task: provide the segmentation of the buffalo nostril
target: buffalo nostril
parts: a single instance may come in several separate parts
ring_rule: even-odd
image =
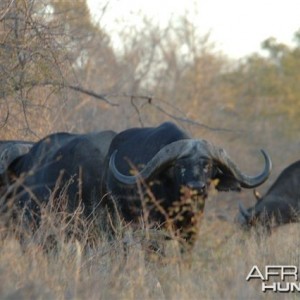
[[[187,187],[191,190],[200,192],[204,192],[206,190],[206,186],[205,183],[201,182],[189,182],[187,185]]]

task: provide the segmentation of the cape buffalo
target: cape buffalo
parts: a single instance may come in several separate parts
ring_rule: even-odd
[[[276,225],[299,221],[300,205],[300,161],[297,161],[289,166],[281,172],[277,179],[263,197],[257,197],[257,202],[254,206],[247,209],[240,203],[239,208],[239,213],[236,218],[239,224],[240,224],[244,227],[249,228],[256,224],[260,224],[269,230],[272,225]]]
[[[84,210],[84,216],[89,217],[101,198],[101,182],[103,167],[103,163],[111,141],[115,134],[112,130],[85,134],[55,133],[48,136],[33,145],[29,152],[17,158],[8,165],[6,172],[11,180],[9,188],[14,185],[15,188],[6,198],[10,197],[16,200],[20,208],[24,209],[25,213],[24,216],[28,222],[38,226],[40,221],[40,206],[49,203],[50,195],[59,198],[60,193],[64,192],[67,199],[67,210],[73,212],[81,203]]]
[[[198,139],[192,139],[189,135],[172,123],[166,122],[157,127],[128,129],[115,136],[110,146],[106,168],[105,183],[107,190],[110,194],[112,201],[108,198],[106,202],[112,212],[116,206],[121,217],[127,222],[137,223],[143,218],[142,222],[147,222],[155,226],[163,226],[175,229],[183,239],[193,242],[198,221],[203,209],[209,186],[212,180],[215,180],[217,191],[238,191],[242,188],[253,188],[259,186],[268,178],[271,168],[271,161],[268,155],[262,150],[265,163],[264,171],[256,176],[249,176],[243,173],[222,148],[218,148],[206,140]]]

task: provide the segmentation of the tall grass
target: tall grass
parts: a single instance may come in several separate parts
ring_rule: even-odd
[[[159,231],[140,230],[135,233],[126,227],[113,239],[107,239],[104,234],[90,242],[89,236],[84,234],[90,230],[82,230],[82,226],[74,226],[72,235],[66,226],[70,219],[76,220],[80,216],[80,212],[65,216],[56,211],[46,211],[43,217],[42,225],[34,235],[26,238],[26,243],[19,241],[9,229],[0,241],[0,299],[222,299],[272,299],[276,297],[296,298],[296,294],[284,294],[262,293],[259,280],[246,281],[246,277],[254,264],[262,268],[268,264],[299,265],[300,251],[300,224],[282,226],[269,236],[255,232],[243,232],[232,223],[212,218],[204,218],[201,222],[199,236],[193,249],[182,255],[178,242],[162,238],[163,233]],[[55,248],[45,244],[49,235],[55,238]],[[160,249],[164,248],[164,254],[150,247],[154,240]]]

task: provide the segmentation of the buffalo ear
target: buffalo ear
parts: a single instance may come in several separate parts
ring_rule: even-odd
[[[233,175],[230,170],[224,167],[223,168],[219,167],[216,168],[215,177],[214,175],[213,179],[218,179],[218,184],[217,182],[216,189],[219,191],[230,191],[228,190],[237,191],[241,191],[241,187],[240,184]]]
[[[14,169],[11,169],[10,166],[13,165],[14,161],[10,163],[11,164],[7,166],[7,165],[0,166],[0,188],[7,184],[9,181],[10,183],[10,178],[12,178],[15,174]],[[16,161],[18,159],[17,157]]]
[[[16,158],[9,164],[7,168],[7,172],[10,174],[15,174],[13,175],[19,176],[20,174],[21,173],[17,170],[20,169],[20,165],[19,167],[21,160],[22,162],[23,157],[24,157],[27,155],[25,154],[22,155]]]

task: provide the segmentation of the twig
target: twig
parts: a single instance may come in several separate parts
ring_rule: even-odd
[[[7,8],[2,15],[1,17],[0,15],[0,22],[3,21],[3,20],[9,11],[12,5],[15,0],[11,0],[11,1],[8,6]]]
[[[136,98],[132,97],[131,98],[131,103],[135,110],[138,116],[139,121],[142,127],[144,127],[144,124],[142,120],[141,114],[139,109],[135,103],[134,100]]]
[[[214,131],[221,131],[232,132],[236,132],[236,130],[228,129],[227,128],[213,127],[207,125],[193,120],[188,118],[180,117],[173,115],[169,113],[161,107],[159,105],[155,104],[152,103],[153,106],[159,111],[171,118],[177,121],[179,121],[191,124],[202,127],[209,130]]]
[[[5,98],[6,108],[6,116],[4,118],[3,122],[1,121],[2,124],[0,124],[0,129],[4,128],[7,123],[10,116],[10,111],[9,106],[6,99]]]
[[[213,131],[238,132],[237,131],[239,130],[227,129],[229,128],[212,127],[194,120],[184,117],[177,116],[170,113],[157,104],[155,104],[152,97],[151,96],[135,95],[134,95],[123,94],[118,96],[130,97],[131,98],[131,102],[133,106],[137,112],[139,117],[140,122],[143,126],[143,122],[141,120],[141,115],[136,104],[132,103],[134,99],[140,99],[147,100],[147,104],[151,105],[156,109],[162,113],[173,119],[177,121],[183,122],[202,127],[203,128]],[[178,108],[168,103],[168,105],[171,105],[174,109],[178,110]]]
[[[110,102],[105,94],[99,94],[94,92],[94,91],[86,89],[80,86],[76,85],[68,84],[63,82],[53,81],[40,81],[42,82],[35,81],[32,81],[28,82],[23,83],[26,85],[39,86],[37,85],[42,86],[48,85],[57,86],[63,88],[69,88],[76,91],[83,93],[98,99],[102,100],[112,106],[119,106],[119,104]],[[15,89],[17,90],[20,88],[16,87]]]
[[[85,89],[85,88],[79,86],[69,85],[64,85],[64,87],[67,87],[74,90],[88,95],[102,100],[111,105],[112,106],[119,106],[119,104],[110,102],[106,97],[106,95],[104,94],[98,94],[93,91]]]

